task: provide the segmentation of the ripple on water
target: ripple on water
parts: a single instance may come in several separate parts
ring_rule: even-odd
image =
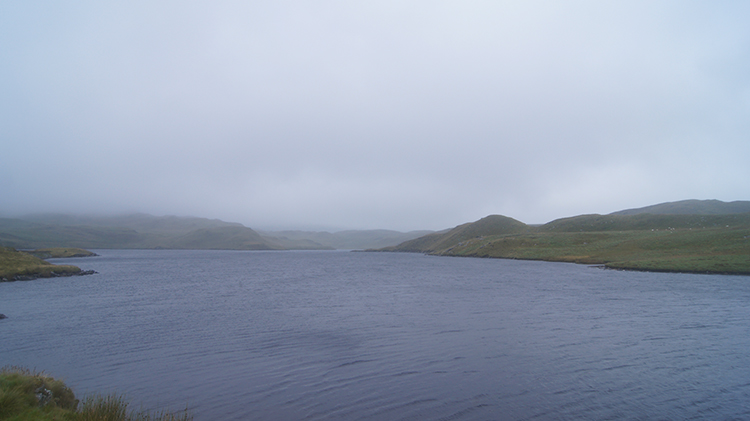
[[[0,285],[3,312],[13,316],[0,324],[0,362],[39,368],[65,378],[79,393],[119,391],[144,408],[190,408],[198,420],[461,419],[616,419],[750,418],[750,319],[750,277],[738,277],[601,271],[578,265],[498,260],[441,258],[410,254],[317,252],[125,251],[99,250],[100,257],[72,262],[99,271],[99,275]]]

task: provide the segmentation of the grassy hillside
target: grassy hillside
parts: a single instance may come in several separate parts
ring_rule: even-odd
[[[186,234],[173,239],[166,243],[168,248],[175,249],[222,249],[245,250],[266,250],[279,249],[260,236],[258,233],[251,229],[243,226],[226,226],[222,227],[206,228],[192,231]]]
[[[291,231],[261,232],[263,236],[272,241],[276,241],[282,244],[286,241],[296,242],[298,246],[307,242],[331,249],[341,249],[345,250],[358,249],[380,248],[399,244],[406,241],[423,236],[430,233],[430,231],[422,231],[402,232],[387,230],[350,230],[331,233],[327,232]]]
[[[109,216],[95,216],[60,214],[39,214],[23,216],[22,220],[27,222],[57,226],[70,226],[113,227],[126,228],[141,232],[158,232],[172,234],[182,234],[199,229],[232,226],[242,226],[241,224],[222,221],[217,219],[210,219],[196,217],[158,216],[137,213],[132,214]]]
[[[429,234],[403,243],[396,246],[383,248],[384,251],[432,252],[436,252],[447,249],[467,240],[479,237],[491,235],[498,235],[517,234],[528,232],[531,228],[525,224],[512,218],[498,215],[491,215],[474,222],[460,225],[450,230]]]
[[[251,229],[239,224],[201,218],[168,216],[164,217],[137,214],[117,217],[90,217],[59,215],[32,216],[19,219],[0,218],[0,245],[17,248],[74,247],[87,249],[104,248],[121,248],[141,249],[146,248],[270,250],[284,248],[267,239],[263,238]]]
[[[685,229],[645,231],[569,232],[543,232],[513,236],[492,236],[475,239],[438,252],[436,254],[457,256],[490,257],[600,264],[610,268],[658,271],[677,271],[682,272],[750,274],[750,227],[734,228],[720,228],[695,230]]]
[[[539,227],[511,225],[513,232],[488,229],[487,218],[476,222],[459,226],[449,231],[426,236],[381,250],[416,252],[453,256],[506,258],[568,262],[603,265],[609,268],[637,270],[715,273],[750,274],[750,214],[722,215],[666,215],[636,214],[632,215],[585,215],[557,220]]]
[[[41,259],[56,258],[90,257],[97,256],[97,254],[90,251],[78,248],[70,248],[57,247],[53,248],[48,248],[38,249],[25,252]]]
[[[176,249],[221,249],[266,250],[296,249],[313,250],[376,248],[395,244],[424,235],[427,231],[405,233],[383,230],[344,231],[335,233],[321,232],[287,231],[259,233],[238,223],[231,223],[213,219],[169,216],[159,217],[141,214],[105,217],[47,214],[26,216],[21,219],[0,218],[0,245],[22,249],[57,247],[139,249],[165,248]]]
[[[72,275],[82,273],[81,269],[75,266],[69,265],[54,265],[30,254],[6,247],[0,247],[0,281],[8,281],[24,279],[29,279],[41,277],[48,277]]]
[[[78,226],[70,226],[50,225],[14,219],[0,218],[0,245],[9,247],[22,248],[45,248],[59,246],[85,248],[136,248],[141,244],[147,244],[151,238],[130,228],[120,227]]]
[[[548,223],[537,228],[538,231],[547,232],[577,232],[600,231],[627,231],[667,229],[697,229],[745,226],[750,225],[750,213],[743,214],[719,215],[636,214],[632,215],[584,215],[568,218],[559,219]]]
[[[742,201],[724,202],[717,200],[682,200],[684,201],[669,202],[645,207],[614,212],[613,215],[632,215],[645,213],[656,214],[679,214],[702,215],[718,215],[725,214],[746,213],[750,212],[750,201]]]

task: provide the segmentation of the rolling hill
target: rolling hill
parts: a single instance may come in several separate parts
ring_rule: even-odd
[[[429,234],[433,231],[419,231],[403,232],[388,230],[349,230],[330,233],[326,232],[294,231],[278,231],[260,232],[261,235],[277,243],[284,244],[284,241],[291,241],[297,243],[308,241],[334,249],[347,250],[375,248],[379,248],[394,245]]]
[[[745,213],[750,212],[750,201],[741,201],[725,202],[717,200],[682,200],[684,201],[670,202],[639,208],[624,210],[612,213],[612,215],[631,215],[647,213],[654,214],[679,214],[702,215],[715,215]]]
[[[512,218],[499,215],[490,215],[475,222],[460,225],[452,229],[426,235],[400,244],[396,246],[383,248],[383,250],[392,251],[424,252],[429,253],[437,252],[454,246],[472,238],[493,235],[520,234],[524,232],[528,232],[531,228],[525,224]]]
[[[417,252],[448,256],[507,258],[595,264],[614,269],[708,273],[750,274],[750,213],[712,214],[708,213],[698,214],[633,212],[628,214],[585,215],[559,219],[540,226],[529,226],[509,218],[495,215],[445,231],[428,235],[391,247],[382,248],[378,251]],[[659,205],[655,210],[675,209],[686,210],[684,203],[679,206]],[[689,201],[708,212],[700,201]]]
[[[429,233],[429,231],[416,231],[407,233],[385,230],[344,231],[331,233],[298,231],[258,232],[241,224],[212,219],[192,217],[163,216],[159,217],[145,214],[135,214],[116,216],[96,216],[53,214],[43,214],[14,218],[0,218],[0,245],[22,249],[53,247],[75,247],[92,249],[111,248],[153,249],[157,248],[178,249],[294,250],[316,250],[377,248],[397,244]]]
[[[169,216],[159,217],[142,214],[108,217],[97,217],[58,215],[38,215],[26,217],[22,219],[0,219],[0,245],[17,248],[76,247],[88,249],[105,248],[127,248],[140,249],[147,248],[192,249],[220,249],[271,250],[284,248],[270,240],[262,237],[256,232],[240,224],[202,218]]]

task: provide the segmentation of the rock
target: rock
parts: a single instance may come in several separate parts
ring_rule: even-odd
[[[43,407],[52,401],[53,395],[52,391],[48,389],[43,386],[41,386],[34,391],[38,401],[39,407]]]
[[[7,316],[1,313],[0,314],[0,319],[6,319],[7,317]]]

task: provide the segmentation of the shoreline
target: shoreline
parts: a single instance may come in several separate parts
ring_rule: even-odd
[[[38,273],[20,275],[16,275],[9,277],[4,277],[0,278],[0,282],[7,282],[28,281],[37,279],[52,278],[66,277],[79,276],[83,276],[97,274],[98,272],[91,270],[82,270],[78,272],[60,272]]]
[[[704,275],[722,275],[745,276],[750,276],[750,272],[740,271],[725,271],[693,270],[695,271],[663,268],[654,268],[650,269],[644,268],[636,268],[609,266],[607,263],[589,263],[561,260],[509,257],[489,256],[467,255],[462,255],[430,252],[414,251],[380,250],[359,250],[363,252],[420,253],[424,255],[432,256],[451,257],[469,258],[492,259],[514,260],[533,261],[556,263],[568,263],[580,265],[586,265],[590,267],[605,270],[627,271],[636,272],[693,274]]]

